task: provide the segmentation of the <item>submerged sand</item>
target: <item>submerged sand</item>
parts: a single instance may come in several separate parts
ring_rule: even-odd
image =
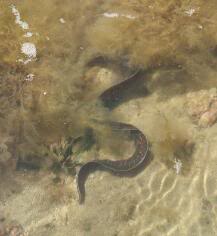
[[[217,125],[214,121],[202,127],[198,123],[204,92],[208,98],[215,92],[217,75],[216,44],[216,20],[215,1],[204,2],[200,0],[188,1],[138,1],[84,1],[80,2],[69,0],[62,1],[47,1],[13,1],[9,4],[6,0],[0,3],[2,11],[0,18],[2,26],[0,48],[2,56],[0,63],[1,88],[0,136],[0,228],[18,224],[22,226],[27,235],[36,236],[60,236],[64,235],[87,236],[155,236],[159,235],[176,236],[217,236],[217,192],[216,187]],[[86,198],[84,205],[79,205],[74,176],[61,171],[57,174],[49,168],[53,160],[48,150],[50,145],[71,135],[76,137],[84,132],[91,118],[110,119],[133,124],[146,134],[150,142],[153,159],[146,168],[133,177],[119,177],[100,171],[91,173],[86,182]],[[118,64],[111,68],[101,66],[91,71],[84,65],[91,59],[99,55],[117,62],[121,61],[129,67],[146,70],[156,68],[153,73],[144,77],[144,83],[150,94],[132,99],[110,111],[97,101],[98,95],[107,87],[124,78]],[[96,130],[103,149],[82,153],[85,158],[109,154],[120,157],[121,140],[117,136],[113,144],[112,135],[102,130]],[[16,167],[18,161],[28,159],[39,164],[39,169],[29,170]],[[195,106],[198,117],[192,116]],[[210,104],[206,103],[207,108],[202,112],[207,112]],[[195,101],[191,103],[192,93]]]

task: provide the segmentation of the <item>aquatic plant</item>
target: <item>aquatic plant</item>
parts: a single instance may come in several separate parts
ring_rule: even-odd
[[[180,173],[180,170],[177,169],[177,162],[179,162],[182,167],[182,173],[185,173],[189,171],[192,161],[192,154],[194,146],[194,143],[192,139],[190,131],[191,129],[188,123],[183,120],[176,119],[172,114],[166,114],[159,112],[155,119],[155,122],[158,122],[158,130],[153,130],[153,136],[155,139],[153,145],[153,151],[156,156],[160,157],[160,161],[164,162],[169,168],[174,168],[174,164],[175,166],[176,172]],[[157,132],[157,134],[154,133]]]

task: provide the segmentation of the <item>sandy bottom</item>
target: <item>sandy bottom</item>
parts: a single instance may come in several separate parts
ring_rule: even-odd
[[[3,228],[12,225],[21,225],[25,233],[11,233],[10,236],[129,236],[217,236],[217,124],[214,119],[209,125],[199,126],[198,119],[189,114],[188,101],[190,93],[195,92],[195,114],[204,109],[200,89],[209,93],[215,90],[217,74],[216,25],[216,2],[211,0],[206,3],[202,0],[186,1],[166,0],[152,1],[106,1],[72,0],[56,1],[52,0],[22,1],[13,0],[13,6],[5,1],[0,1],[0,20],[3,26],[0,35],[0,53],[2,57],[0,63],[0,234]],[[78,137],[88,124],[88,118],[94,116],[133,124],[147,135],[153,160],[134,177],[119,177],[106,172],[96,171],[89,175],[86,182],[86,197],[84,205],[79,205],[77,191],[74,177],[63,172],[57,177],[48,167],[33,171],[15,170],[17,158],[35,157],[43,160],[44,149],[64,136],[74,135]],[[134,68],[147,69],[162,65],[167,72],[157,71],[148,82],[144,77],[144,81],[150,92],[149,96],[131,99],[110,111],[94,103],[100,93],[124,76],[120,76],[125,64]],[[101,78],[96,77],[98,68],[88,71],[85,65],[89,60],[101,55],[111,59],[114,68],[101,68]],[[212,115],[217,117],[215,106]],[[205,112],[210,107],[205,104]]]
[[[175,167],[175,163],[169,168],[165,163],[162,156],[154,154],[154,158],[144,171],[132,178],[112,176],[111,174],[98,171],[91,174],[86,182],[86,202],[82,205],[78,205],[76,187],[72,177],[62,176],[59,184],[53,184],[54,175],[42,172],[37,174],[25,173],[17,173],[7,178],[7,182],[11,179],[10,186],[4,186],[5,192],[4,200],[0,204],[0,211],[8,218],[18,221],[30,235],[71,235],[82,236],[90,235],[127,236],[176,235],[196,236],[201,235],[209,236],[217,234],[217,226],[216,222],[217,212],[217,195],[216,188],[217,182],[215,175],[217,167],[216,162],[216,149],[217,141],[216,136],[217,128],[216,124],[211,128],[199,130],[196,126],[191,124],[187,117],[183,116],[183,106],[184,96],[178,96],[164,102],[156,102],[156,94],[147,98],[135,100],[121,106],[113,112],[126,114],[133,110],[131,116],[124,118],[127,122],[132,123],[145,132],[151,141],[152,130],[146,126],[146,120],[153,119],[154,115],[159,108],[162,114],[173,113],[173,118],[185,123],[189,122],[190,128],[195,145],[193,154],[186,158],[192,158],[188,164],[183,163],[181,169],[187,169],[185,174],[179,173]],[[156,122],[160,122],[163,118],[157,114]],[[155,101],[155,106],[149,104]],[[152,143],[153,149],[156,144]]]

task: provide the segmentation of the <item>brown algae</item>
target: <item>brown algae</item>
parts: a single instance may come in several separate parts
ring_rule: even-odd
[[[0,34],[0,175],[0,210],[11,221],[16,220],[30,235],[86,235],[116,235],[120,236],[161,235],[179,236],[200,235],[213,236],[217,234],[216,227],[217,206],[216,199],[216,136],[215,109],[201,98],[200,91],[208,94],[216,88],[217,66],[216,44],[217,40],[216,26],[217,22],[216,1],[188,0],[153,1],[127,0],[120,1],[86,0],[80,2],[72,0],[22,1],[13,0],[9,2],[2,0],[0,4],[1,11],[0,18],[1,29]],[[107,173],[99,172],[92,173],[86,184],[88,195],[84,206],[78,206],[73,172],[62,173],[62,164],[59,172],[51,171],[53,163],[61,162],[68,139],[84,136],[87,128],[95,130],[95,144],[85,150],[76,145],[78,156],[71,156],[72,164],[100,157],[105,157],[107,152],[114,158],[122,156],[121,149],[128,154],[131,150],[117,135],[115,138],[112,131],[93,124],[92,119],[121,121],[134,125],[148,136],[151,142],[154,159],[146,169],[132,178],[117,178]],[[122,80],[128,72],[138,70],[152,73],[144,78],[144,87],[139,84],[138,89],[148,88],[148,96],[133,96],[112,110],[107,109],[98,99],[99,95],[109,87]],[[97,57],[107,58],[116,65],[110,66],[103,64],[88,68],[87,63]],[[186,104],[190,93],[194,93],[195,106],[191,108],[196,116],[190,114]],[[52,152],[51,147],[59,144],[65,146],[57,157]],[[208,106],[202,119],[200,111],[204,103]],[[204,202],[208,202],[209,211],[204,212]],[[123,68],[129,69],[125,75]],[[202,126],[198,123],[201,117]]]

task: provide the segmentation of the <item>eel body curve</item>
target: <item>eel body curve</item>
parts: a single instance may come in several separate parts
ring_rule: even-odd
[[[114,130],[126,131],[127,130],[130,134],[134,142],[135,146],[135,150],[132,156],[127,159],[114,161],[107,159],[103,160],[99,160],[99,159],[88,162],[81,166],[76,176],[76,181],[77,189],[79,197],[79,202],[80,204],[84,202],[85,193],[84,182],[82,180],[83,174],[84,176],[88,167],[95,166],[93,167],[100,166],[104,169],[110,171],[114,173],[127,173],[139,167],[145,160],[148,155],[149,148],[148,141],[145,135],[137,128],[133,125],[119,122],[112,121],[106,122],[100,121],[96,121],[110,126]],[[144,76],[144,71],[138,70],[131,75],[131,76],[119,83],[109,88],[102,93],[99,98],[102,102],[104,106],[111,110],[117,105],[118,105],[117,101],[121,101],[125,95],[125,91],[131,88],[134,84],[143,80]],[[101,62],[105,65],[106,60],[99,57],[87,66],[92,66]],[[144,94],[142,95],[147,95],[148,91],[144,87]]]
[[[135,150],[132,156],[127,159],[114,161],[108,159],[102,160],[93,160],[82,165],[78,172],[76,176],[77,191],[78,191],[79,198],[79,202],[80,204],[84,202],[84,184],[82,181],[82,176],[87,168],[93,165],[96,166],[100,166],[107,170],[108,170],[114,173],[124,173],[129,172],[135,169],[141,165],[143,163],[147,156],[149,148],[148,141],[146,137],[139,129],[134,126],[130,124],[123,123],[117,122],[108,122],[111,127],[111,128],[120,130],[129,131],[131,136],[134,140]]]

